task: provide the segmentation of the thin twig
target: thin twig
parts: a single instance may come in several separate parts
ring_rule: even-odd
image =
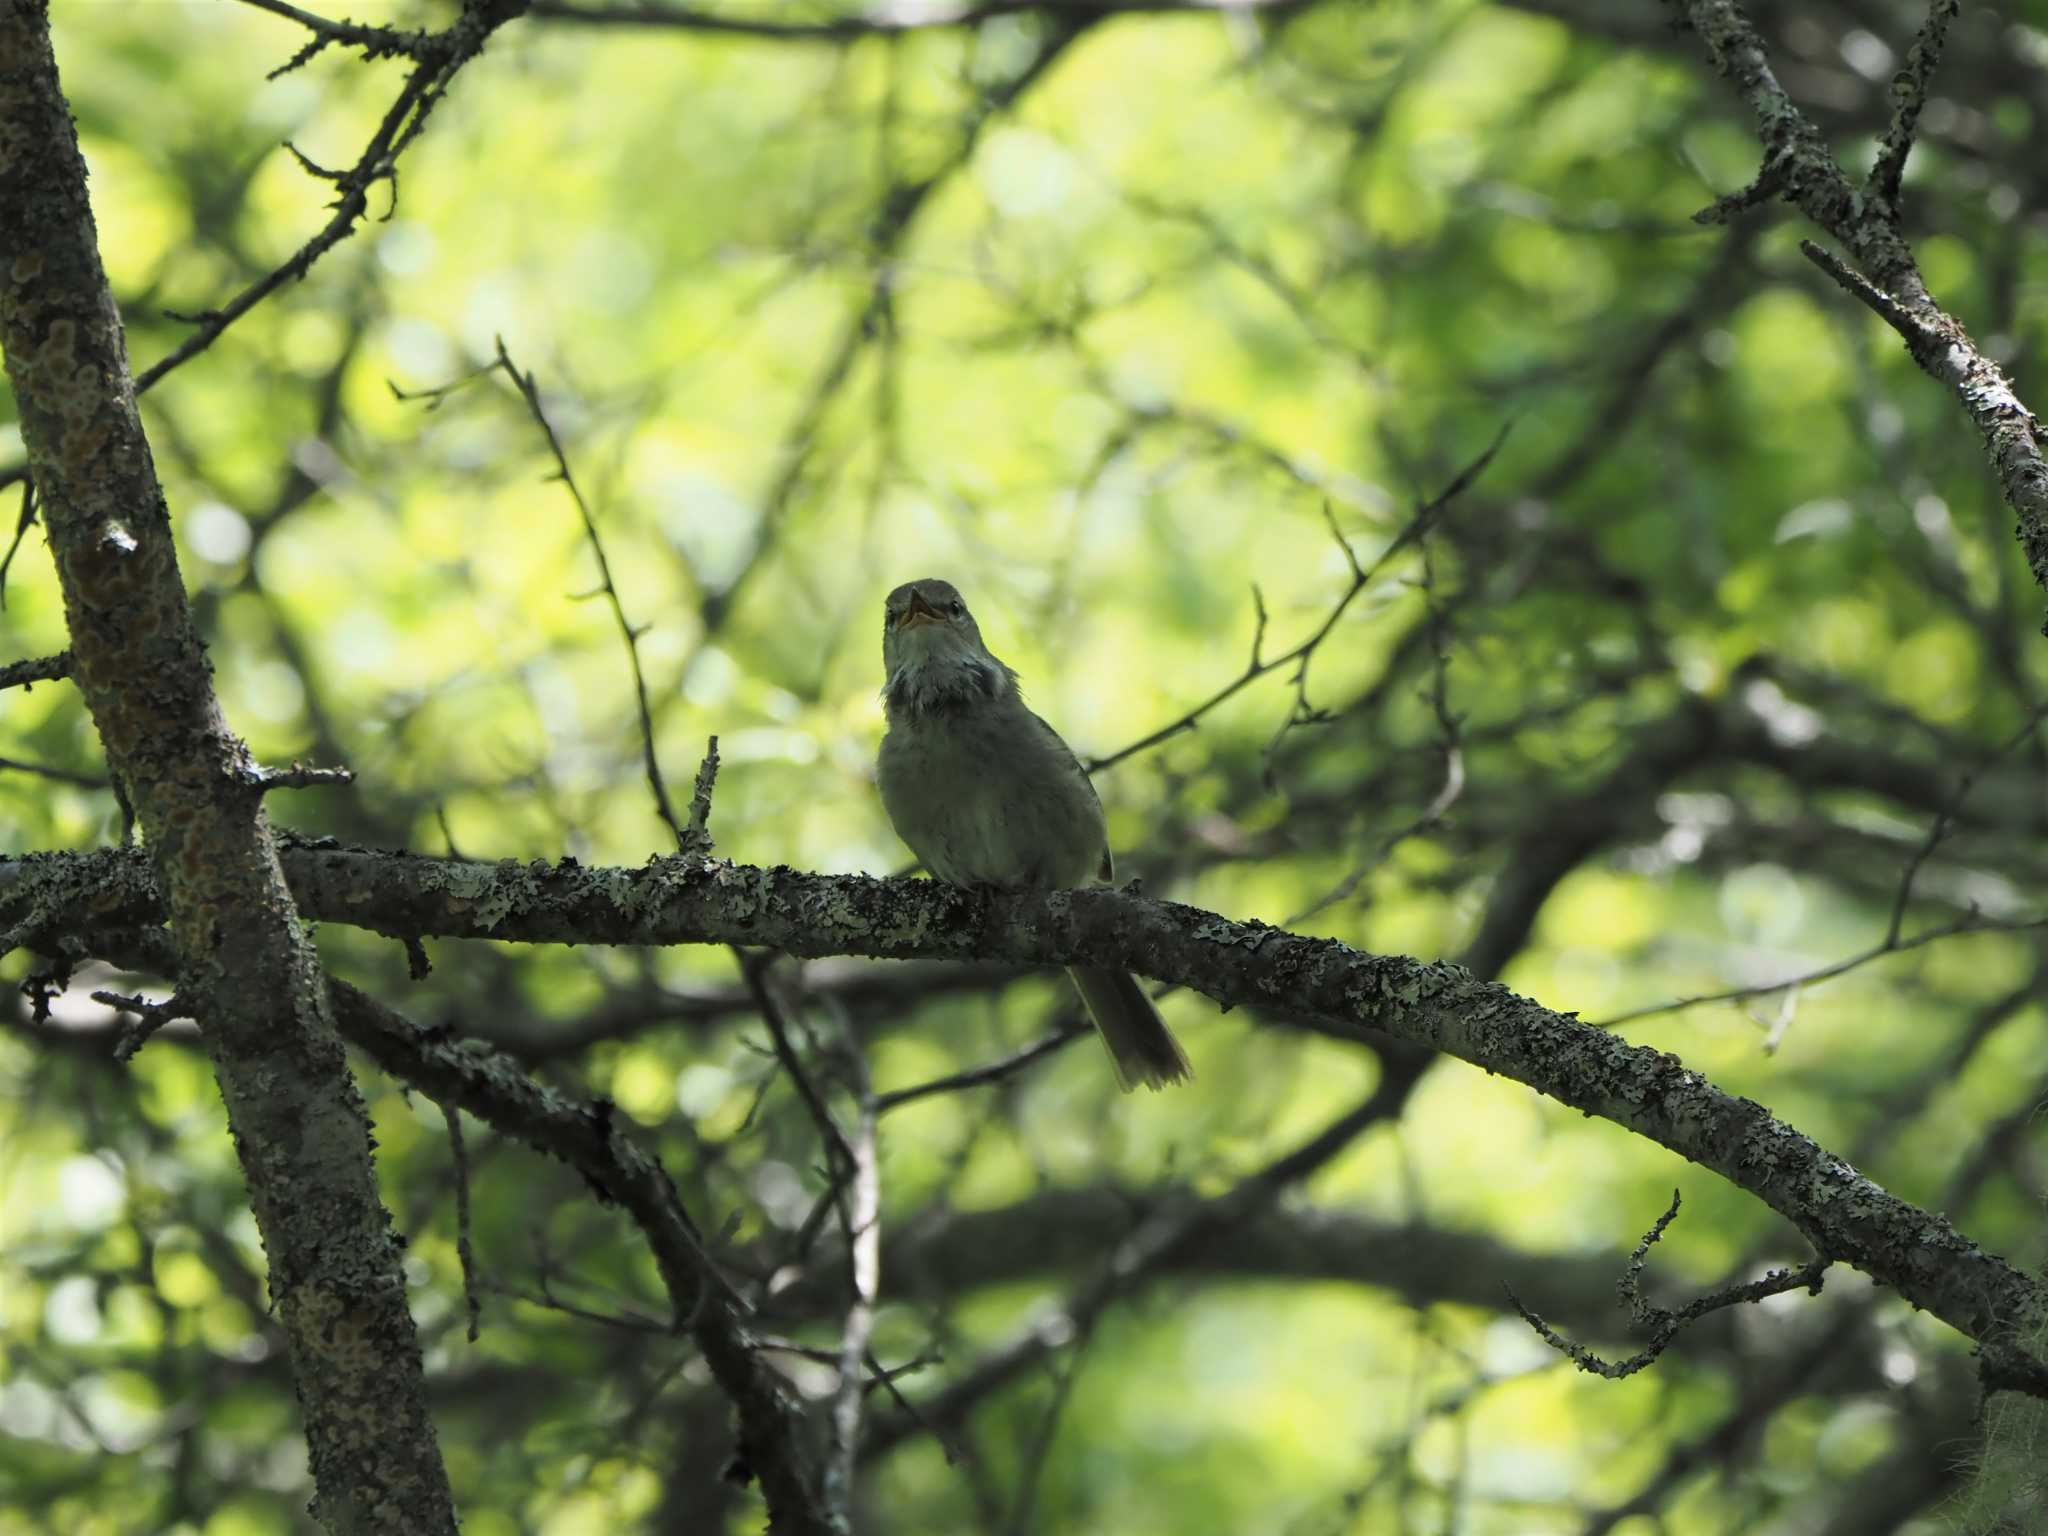
[[[1360,566],[1340,532],[1336,535],[1351,563],[1353,575],[1351,583],[1316,630],[1301,643],[1275,658],[1263,659],[1258,651],[1264,632],[1263,599],[1254,594],[1259,616],[1252,659],[1242,673],[1178,718],[1114,752],[1086,762],[1087,772],[1098,773],[1196,726],[1199,720],[1262,676],[1289,664],[1299,664],[1296,680],[1298,689],[1305,678],[1307,658],[1326,640],[1356,598],[1394,556],[1428,534],[1451,503],[1473,483],[1497,454],[1513,424],[1505,423],[1484,450],[1460,471],[1439,494],[1424,504],[1369,566]]]
[[[1914,140],[1914,134],[1945,44],[1947,29],[1959,10],[1959,0],[1931,0],[1928,13],[1907,55],[1904,67],[1890,82],[1894,103],[1892,118],[1872,168],[1868,183],[1871,193],[1895,224],[1898,219],[1898,201],[1902,172]]]
[[[1029,1065],[1060,1050],[1073,1041],[1095,1032],[1090,1024],[1078,1023],[1064,1026],[1013,1053],[970,1069],[889,1092],[876,1097],[876,1113],[880,1114],[932,1095],[1001,1082],[1013,1076]]]
[[[6,603],[6,577],[28,531],[36,522],[35,485],[28,477],[27,467],[23,465],[18,468],[23,487],[16,527],[6,553],[0,560],[0,611],[4,611]],[[0,478],[0,487],[9,482],[4,478]]]
[[[134,378],[135,394],[142,395],[170,372],[209,348],[229,327],[277,290],[302,278],[319,258],[350,235],[368,213],[370,191],[382,181],[396,188],[397,160],[424,128],[431,113],[462,68],[481,51],[489,35],[516,13],[516,6],[505,4],[465,4],[459,20],[442,32],[421,39],[404,51],[417,62],[352,168],[329,176],[338,191],[329,221],[286,260],[224,304],[197,317],[197,329],[185,342]],[[312,55],[303,51],[295,62],[302,63]]]
[[[592,509],[573,473],[563,445],[546,412],[534,374],[521,371],[511,357],[502,337],[497,337],[494,360],[449,383],[424,390],[408,391],[391,384],[393,395],[404,401],[423,400],[433,410],[466,385],[496,372],[510,380],[543,437],[556,469],[551,477],[565,487],[579,515],[597,563],[600,581],[597,591],[605,597],[627,652],[640,735],[644,773],[661,820],[667,825],[679,851],[691,852],[692,840],[673,808],[656,752],[654,724],[637,642],[643,632],[628,619]],[[697,780],[708,818],[710,781],[717,771],[715,741]]]
[[[467,1311],[467,1339],[474,1344],[480,1337],[480,1306],[477,1275],[472,1244],[470,1173],[458,1107],[444,1100],[441,1105],[447,1130],[452,1165],[454,1173],[457,1222],[457,1250],[463,1281],[464,1298]]]
[[[823,1493],[827,1507],[852,1520],[856,1460],[864,1401],[863,1364],[868,1360],[879,1284],[880,1230],[880,1191],[876,1147],[876,1105],[856,1042],[847,1041],[859,1106],[851,1148],[853,1162],[840,1207],[848,1258],[849,1298],[843,1323],[838,1364],[839,1378],[830,1411],[831,1447],[824,1466]]]
[[[771,956],[756,958],[736,952],[745,982],[768,1029],[777,1061],[790,1077],[821,1136],[836,1174],[842,1177],[859,1164],[853,1146],[827,1106],[797,1054],[785,1012],[768,985],[765,974]]]
[[[631,1333],[670,1338],[676,1332],[672,1323],[642,1313],[627,1311],[608,1312],[566,1301],[555,1294],[550,1280],[543,1275],[538,1291],[526,1291],[492,1282],[484,1287],[493,1293],[603,1327]]]
[[[1448,637],[1442,607],[1435,597],[1434,573],[1429,544],[1425,539],[1420,546],[1423,573],[1421,583],[1427,607],[1427,630],[1433,653],[1432,680],[1427,695],[1438,727],[1444,759],[1444,774],[1441,786],[1419,815],[1381,838],[1369,854],[1334,887],[1303,910],[1288,917],[1282,926],[1293,927],[1348,897],[1382,864],[1400,844],[1437,824],[1463,794],[1466,778],[1460,719],[1450,711],[1448,695]]]
[[[113,1054],[118,1062],[130,1062],[159,1028],[178,1019],[194,1018],[192,1000],[179,992],[158,1002],[138,995],[132,996],[106,991],[96,991],[91,994],[93,1000],[136,1016],[136,1022],[124,1031],[116,1043]]]
[[[0,757],[0,771],[15,771],[84,789],[106,789],[109,785],[108,779],[73,770],[6,757]]]
[[[864,1450],[867,1456],[879,1456],[912,1435],[957,1422],[972,1406],[1034,1364],[1082,1337],[1110,1307],[1202,1236],[1240,1222],[1337,1157],[1385,1113],[1385,1103],[1375,1092],[1300,1145],[1211,1200],[1162,1210],[1143,1218],[1106,1257],[1100,1271],[1057,1308],[1043,1312],[1008,1341],[987,1353],[960,1379],[925,1403],[922,1420],[897,1419],[878,1425]]]
[[[346,19],[337,21],[297,8],[283,0],[241,0],[241,3],[302,25],[314,34],[314,42],[285,68],[297,68],[325,46],[338,45],[360,48],[368,61],[388,57],[406,57],[422,64],[434,60],[445,46],[446,33],[438,36],[421,31],[406,32],[391,28],[360,24]]]
[[[1914,884],[1920,869],[1944,838],[1964,802],[1983,774],[2009,752],[2032,737],[2048,712],[2048,703],[2035,706],[2020,728],[1962,776],[1949,800],[1938,811],[1926,836],[1907,861],[1895,898],[1884,942],[1889,948],[1897,945]]]
[[[1940,331],[1922,314],[1856,271],[1824,247],[1809,239],[1801,239],[1800,246],[1802,253],[1847,292],[1871,310],[1910,342],[1926,345],[1939,344]]]
[[[73,663],[71,651],[66,650],[47,657],[27,659],[0,667],[0,690],[19,686],[27,690],[38,682],[59,680],[70,677]]]
[[[1747,1000],[1835,978],[1888,955],[1908,952],[1960,934],[1987,932],[2020,932],[2048,928],[2048,917],[2009,921],[1986,919],[1973,910],[1958,920],[1894,942],[1884,942],[1825,966],[1770,983],[1690,996],[1621,1013],[1589,1024],[1592,1028],[1611,1029],[1646,1018],[1681,1012],[1698,1006]]]
[[[652,716],[638,648],[639,632],[627,617],[592,510],[575,479],[560,440],[544,410],[534,375],[518,370],[500,337],[497,341],[496,365],[511,379],[542,432],[557,468],[556,476],[566,488],[580,516],[599,569],[602,590],[627,650],[640,729],[644,772],[659,815],[674,836],[679,850],[688,851],[691,843],[670,802],[656,752]],[[716,774],[715,746],[707,763],[711,773]],[[698,781],[708,798],[708,784],[701,769]]]
[[[252,767],[245,773],[243,783],[262,794],[273,790],[344,786],[352,784],[355,778],[353,771],[345,767],[321,768],[294,762],[288,769]]]
[[[1085,1329],[1077,1335],[1063,1370],[1055,1369],[1055,1384],[1051,1398],[1040,1415],[1023,1458],[1023,1467],[1018,1476],[1018,1490],[1008,1524],[1010,1536],[1029,1536],[1037,1528],[1034,1521],[1037,1491],[1063,1416],[1081,1372],[1085,1352],[1094,1335],[1093,1329]]]
[[[1596,1022],[1595,1027],[1612,1028],[1648,1017],[1666,1015],[1706,1004],[1732,1002],[1787,993],[1787,1009],[1773,1025],[1765,1049],[1773,1049],[1790,1021],[1790,999],[1801,987],[1840,976],[1885,956],[1906,952],[1958,934],[1992,931],[2022,931],[2048,926],[2048,919],[1986,920],[1973,907],[1962,919],[1902,938],[1903,924],[1918,873],[1944,837],[1967,796],[1990,766],[2033,735],[2048,712],[2048,703],[2031,710],[2023,725],[1960,779],[1953,793],[1938,811],[1925,837],[1908,857],[1896,891],[1884,935],[1878,943],[1846,958],[1777,982],[1698,995],[1625,1012]]]
[[[984,0],[977,5],[877,5],[863,13],[821,21],[778,21],[657,3],[581,4],[573,0],[535,0],[530,13],[537,19],[605,26],[660,28],[781,40],[850,43],[864,38],[938,29],[971,29],[985,22],[1018,15],[1042,15],[1052,18],[1163,14],[1205,15],[1238,12],[1279,16],[1308,4],[1310,0]]]
[[[1571,1358],[1581,1370],[1613,1380],[1633,1375],[1655,1362],[1684,1327],[1708,1313],[1801,1289],[1817,1295],[1832,1261],[1823,1254],[1798,1269],[1777,1269],[1754,1281],[1722,1288],[1671,1311],[1646,1300],[1640,1288],[1649,1249],[1659,1240],[1680,1210],[1680,1194],[1675,1189],[1671,1204],[1635,1247],[1616,1288],[1633,1321],[1652,1329],[1652,1342],[1636,1355],[1610,1363],[1582,1345],[1561,1336],[1504,1285],[1507,1298],[1528,1325],[1549,1345]]]

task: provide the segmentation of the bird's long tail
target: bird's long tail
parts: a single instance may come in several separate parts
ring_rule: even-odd
[[[1193,1074],[1188,1058],[1137,981],[1122,970],[1074,967],[1068,971],[1108,1050],[1119,1087],[1127,1093],[1139,1082],[1155,1090],[1169,1083],[1191,1079]]]

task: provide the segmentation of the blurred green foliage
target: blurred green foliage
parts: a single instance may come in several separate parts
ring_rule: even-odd
[[[146,396],[145,414],[228,717],[265,761],[347,762],[358,785],[274,800],[280,821],[384,847],[633,864],[662,849],[624,656],[580,521],[517,397],[484,368],[500,343],[539,380],[634,621],[672,791],[718,735],[717,848],[737,861],[883,873],[904,865],[873,790],[880,596],[910,576],[953,578],[1039,708],[1086,757],[1111,754],[1312,633],[1423,504],[1513,424],[1480,480],[1370,581],[1314,653],[1100,777],[1121,869],[1158,895],[1476,967],[1589,1020],[1803,974],[1879,946],[1910,867],[1902,933],[1979,926],[1805,987],[1628,1024],[2024,1266],[2043,1261],[2042,911],[2041,606],[1968,422],[1885,331],[1803,261],[1789,212],[1704,230],[1689,215],[1753,175],[1759,149],[1694,44],[1651,11],[1331,0],[1266,16],[1044,13],[827,41],[525,19],[465,71],[363,230]],[[1621,1260],[1679,1186],[1686,1211],[1654,1253],[1654,1287],[1678,1296],[1806,1253],[1757,1202],[1619,1129],[1447,1060],[1282,1207],[1487,1236],[1500,1271],[1416,1297],[1383,1275],[1165,1274],[947,1429],[963,1465],[914,1432],[870,1464],[865,1529],[1074,1532],[1938,1532],[1974,1432],[1964,1344],[1849,1275],[1712,1326],[1623,1384],[1576,1374],[1492,1296],[1503,1282],[1627,1354],[1623,1314],[1566,1282],[1566,1260]],[[306,1473],[256,1241],[203,1053],[176,1029],[121,1067],[84,972],[43,1024],[21,1007],[0,1039],[0,1531],[245,1536],[305,1529]],[[760,1506],[718,1477],[730,1440],[719,1403],[682,1342],[635,1329],[662,1306],[645,1246],[564,1169],[473,1127],[469,1155],[485,1327],[467,1342],[448,1141],[437,1106],[366,1069],[386,1197],[403,1231],[448,1465],[471,1533],[754,1530]],[[280,146],[349,164],[401,78],[335,50],[267,82],[303,34],[255,9],[167,1],[59,8],[58,56],[90,165],[102,248],[141,367],[319,227],[325,193]],[[611,1096],[743,1265],[781,1252],[822,1188],[816,1145],[720,950],[628,953],[435,944],[424,984],[390,941],[332,926],[318,936],[330,965],[421,1018],[501,1042],[570,1091]],[[884,1223],[892,1238],[1064,1189],[1219,1194],[1354,1106],[1388,1068],[1356,1047],[1170,997],[1200,1078],[1171,1096],[1121,1101],[1085,1042],[996,1089],[922,1099],[883,1120]],[[1906,188],[1929,282],[2037,402],[2048,393],[2048,205],[2037,147],[2048,87],[2007,61],[2043,43],[2042,18],[1984,8],[1963,21]],[[884,1092],[960,1070],[1031,1042],[1072,1005],[1052,978],[947,979],[822,964],[806,972],[821,1051],[850,1029]],[[0,849],[88,847],[122,833],[76,693],[55,684],[0,694]],[[934,1394],[1093,1272],[1036,1253],[1022,1216],[1006,1279],[949,1292],[885,1271],[882,1360],[944,1354],[901,1385]],[[1915,11],[1877,3],[1838,18],[1762,8],[1787,76],[1853,166],[1865,163]],[[65,645],[56,586],[34,534],[7,578],[7,660]],[[398,5],[359,19],[439,26],[448,9]],[[769,1328],[828,1344],[831,1307]],[[1986,1529],[2025,1500],[1992,1490],[1971,1514]],[[789,1357],[801,1390],[828,1390],[831,1370]],[[1454,747],[1464,787],[1432,817]],[[20,451],[0,396],[0,463]]]

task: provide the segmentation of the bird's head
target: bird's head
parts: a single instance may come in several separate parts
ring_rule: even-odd
[[[902,584],[890,593],[885,603],[884,654],[885,670],[893,676],[906,666],[940,666],[985,658],[989,655],[975,621],[955,587],[942,579],[927,578]]]

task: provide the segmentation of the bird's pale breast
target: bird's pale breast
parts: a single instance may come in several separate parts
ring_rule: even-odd
[[[1079,886],[1095,880],[1106,844],[1104,821],[1096,794],[1070,753],[1050,729],[1012,695],[1004,699],[896,721],[885,736],[877,767],[885,807],[898,833],[936,877],[953,883],[1007,886]]]

